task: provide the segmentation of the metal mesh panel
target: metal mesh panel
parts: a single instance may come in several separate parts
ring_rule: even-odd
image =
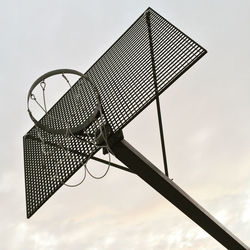
[[[100,95],[103,108],[111,128],[115,132],[123,128],[155,99],[155,91],[153,78],[148,29],[145,12],[135,22],[86,73],[86,74],[96,86]],[[89,144],[78,140],[73,137],[69,140],[60,135],[52,135],[33,127],[24,137],[24,159],[26,192],[27,216],[29,217],[75,173],[86,161],[90,155],[94,155],[98,150]],[[150,8],[150,16],[158,89],[160,94],[207,52],[199,45]],[[76,126],[82,123],[91,113],[95,103],[94,92],[83,84],[84,80],[80,79],[52,108],[41,121],[44,125],[60,128],[60,123],[50,117],[56,116],[58,120],[70,122],[70,126]],[[97,125],[93,124],[90,130],[94,130]]]
[[[60,101],[55,105],[53,107],[41,120],[41,124],[49,128],[58,129],[65,129],[71,127],[76,127],[80,124],[84,123],[84,122],[94,111],[96,107],[97,103],[97,99],[96,94],[91,86],[90,82],[85,79],[80,78],[78,82],[70,89],[64,97],[60,99]]]

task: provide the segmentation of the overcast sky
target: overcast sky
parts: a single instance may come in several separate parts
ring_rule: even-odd
[[[133,249],[137,250],[220,249],[224,248],[160,195],[135,175],[112,168],[104,179],[97,181],[88,177],[84,183],[77,188],[62,187],[31,219],[26,220],[22,136],[33,126],[26,111],[26,98],[29,88],[35,79],[50,70],[61,68],[71,68],[85,72],[134,21],[149,6],[154,9],[208,50],[207,54],[177,81],[161,96],[161,103],[170,177],[183,189],[213,215],[246,244],[250,245],[250,62],[250,0],[234,0],[156,0],[152,1],[76,0],[39,1],[11,0],[1,2],[0,28],[1,34],[0,50],[1,86],[0,98],[1,108],[1,129],[0,160],[1,164],[0,187],[0,250],[66,250]],[[125,138],[159,168],[163,170],[155,103],[146,110],[124,130]],[[80,179],[83,172],[79,171],[69,183],[74,183]],[[97,173],[103,167],[98,163],[90,163]]]

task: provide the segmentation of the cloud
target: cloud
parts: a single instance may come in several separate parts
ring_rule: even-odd
[[[243,204],[244,204],[242,213],[241,217],[241,221],[245,224],[250,224],[250,190],[249,190],[245,192],[245,199]]]
[[[51,235],[50,233],[46,232],[38,232],[40,233],[36,233],[31,236],[31,239],[34,243],[34,250],[53,250],[58,245],[58,241],[57,236]]]

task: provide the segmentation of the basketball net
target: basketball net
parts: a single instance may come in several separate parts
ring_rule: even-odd
[[[62,181],[57,171],[66,160],[75,160],[70,145],[76,141],[83,142],[89,145],[92,150],[96,151],[102,148],[104,150],[108,153],[108,166],[104,173],[100,176],[93,175],[87,166],[87,164],[92,155],[90,155],[83,161],[79,161],[77,164],[84,166],[84,173],[81,181],[75,184],[70,184],[64,183],[65,186],[70,187],[75,187],[80,185],[85,179],[87,174],[96,179],[100,179],[107,175],[110,168],[111,156],[111,151],[107,141],[109,132],[107,129],[107,120],[102,107],[99,93],[96,87],[87,76],[78,71],[67,69],[65,69],[51,71],[45,74],[36,80],[29,91],[27,101],[27,107],[30,118],[35,124],[37,135],[41,143],[41,151],[45,159],[44,164],[49,157],[53,155],[58,148],[64,152],[62,157],[54,162],[54,169],[52,178]],[[57,76],[56,80],[65,81],[70,91],[65,94],[70,93],[69,97],[72,105],[65,114],[60,115],[58,111],[48,110],[46,95],[47,89],[47,80],[51,78],[55,79],[54,76]],[[38,121],[38,119],[34,117],[30,107],[30,102],[32,102],[44,113],[44,117]],[[75,87],[71,84],[68,75],[72,75],[79,76],[78,82],[81,82]],[[48,145],[46,138],[52,136],[57,147],[52,147]],[[81,117],[77,117],[79,109],[83,109],[86,114],[85,120]],[[81,101],[83,92],[89,102],[89,106],[86,106],[86,101]],[[38,93],[40,89],[40,98],[42,102],[38,100],[37,96],[34,92]],[[81,124],[75,123],[80,121]]]

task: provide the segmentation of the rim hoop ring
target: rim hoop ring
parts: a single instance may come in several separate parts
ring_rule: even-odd
[[[101,101],[100,96],[96,87],[93,83],[87,76],[80,72],[75,70],[69,69],[58,69],[46,73],[39,77],[32,85],[28,93],[27,100],[27,110],[31,119],[34,123],[36,126],[49,133],[56,134],[66,135],[70,129],[70,133],[75,134],[73,135],[79,134],[84,130],[88,128],[93,121],[99,116],[100,116],[101,110]],[[42,83],[48,78],[55,75],[59,75],[60,74],[74,74],[79,76],[89,82],[94,91],[96,95],[97,102],[96,107],[92,114],[88,117],[84,123],[79,125],[75,127],[60,129],[55,129],[45,126],[33,116],[29,106],[30,99],[34,98],[32,96],[32,92],[37,85]]]

